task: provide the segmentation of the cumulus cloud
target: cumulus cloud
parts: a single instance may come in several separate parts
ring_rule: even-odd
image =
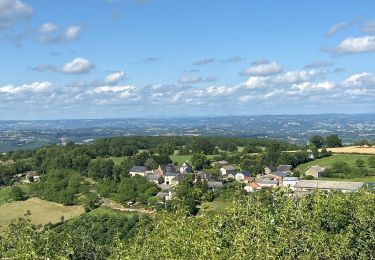
[[[55,24],[51,23],[45,23],[43,24],[38,28],[38,32],[43,33],[49,33],[54,31],[59,27]]]
[[[41,65],[33,69],[33,70],[43,72],[47,71],[51,71],[58,72],[64,74],[82,74],[89,73],[94,67],[94,66],[90,61],[86,59],[81,57],[78,57],[60,67],[58,67],[54,65]]]
[[[267,82],[269,78],[267,77],[252,76],[250,77],[249,77],[247,81],[242,84],[245,88],[252,89],[253,89],[266,86]]]
[[[116,84],[120,81],[125,77],[125,75],[124,71],[120,70],[120,71],[113,72],[109,74],[105,77],[104,82],[106,84]]]
[[[279,75],[273,79],[273,82],[278,83],[297,83],[307,81],[309,81],[317,77],[320,71],[313,69],[310,70],[303,70],[289,71],[281,75]]]
[[[266,76],[275,74],[279,73],[283,71],[283,67],[275,62],[267,62],[269,61],[260,62],[258,61],[248,68],[242,72],[241,71],[240,75],[247,76]]]
[[[325,34],[328,36],[332,36],[338,32],[339,31],[349,28],[351,25],[351,23],[345,22],[341,22],[339,23],[338,23],[332,26],[330,30]]]
[[[126,85],[124,86],[102,86],[98,87],[93,90],[94,93],[111,93],[124,92],[136,90],[134,86]]]
[[[201,66],[214,63],[217,61],[213,58],[206,58],[204,59],[198,60],[193,63],[194,66]]]
[[[39,33],[36,38],[39,42],[50,44],[57,43],[67,43],[75,40],[79,38],[82,30],[82,27],[78,25],[72,25],[66,28],[61,32],[56,34],[57,33],[53,33],[57,30],[57,25],[55,25],[51,23],[47,23],[42,25],[39,29]]]
[[[292,85],[292,89],[296,89],[302,92],[313,90],[330,90],[334,88],[336,83],[328,81],[324,81],[324,82],[315,83],[309,82],[303,82],[298,84],[294,84]]]
[[[12,26],[17,22],[21,20],[30,19],[33,13],[33,9],[28,5],[22,1],[20,0],[0,0],[0,30],[2,29],[6,29]]]
[[[371,52],[375,51],[375,36],[371,36],[368,35],[361,37],[350,37],[343,40],[336,48],[329,50],[330,51],[336,54],[351,54],[358,53]]]
[[[25,84],[20,86],[8,85],[0,87],[0,93],[7,94],[11,94],[15,95],[18,94],[22,94],[26,92],[37,93],[49,92],[53,90],[53,87],[51,83],[47,81],[42,81],[44,82],[36,82],[29,84]]]
[[[374,87],[375,85],[375,75],[372,74],[367,72],[363,72],[361,73],[355,74],[342,81],[342,85],[346,87],[356,88],[361,87],[367,87],[369,86]]]

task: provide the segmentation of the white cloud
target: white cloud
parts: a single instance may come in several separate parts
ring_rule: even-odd
[[[47,81],[43,81],[45,82],[37,82],[30,84],[25,84],[20,86],[8,85],[1,87],[0,88],[0,93],[9,94],[21,94],[26,92],[39,93],[49,92],[53,90],[53,87],[51,83]]]
[[[235,92],[235,91],[237,88],[236,87],[220,86],[211,86],[207,88],[206,89],[206,94],[214,96],[225,95]]]
[[[327,33],[328,36],[332,36],[338,32],[338,31],[346,29],[350,27],[352,25],[349,23],[345,22],[342,22],[338,23],[332,26],[330,30]]]
[[[4,29],[10,27],[15,23],[20,20],[27,19],[31,17],[33,12],[33,9],[28,5],[22,1],[20,0],[0,0],[0,29]]]
[[[292,89],[296,89],[302,92],[313,90],[330,90],[334,88],[336,83],[328,81],[324,81],[324,82],[315,83],[309,82],[303,82],[298,84],[294,84],[292,85]]]
[[[38,30],[41,33],[49,33],[55,31],[58,27],[58,26],[52,23],[45,23],[41,25]]]
[[[285,73],[282,75],[280,75],[273,79],[273,82],[278,83],[297,83],[307,81],[309,81],[314,78],[319,74],[319,71],[314,69],[310,70],[303,70],[289,71]]]
[[[360,73],[352,75],[346,79],[342,81],[342,85],[346,87],[359,88],[357,87],[375,86],[375,77],[373,74],[366,72],[362,72],[364,73]]]
[[[283,67],[275,62],[266,62],[268,63],[255,64],[252,66],[246,69],[245,71],[241,72],[241,75],[248,76],[266,76],[279,73],[282,72],[283,68]]]
[[[196,84],[202,81],[202,77],[198,76],[182,76],[179,80],[178,82],[182,84]]]
[[[356,53],[371,52],[375,51],[375,36],[370,36],[366,35],[368,36],[358,37],[350,37],[343,40],[337,47],[333,49],[333,52],[337,54],[351,54]]]
[[[124,71],[120,70],[120,71],[113,72],[106,76],[104,80],[104,83],[107,84],[115,84],[122,80],[125,76],[125,75]]]
[[[48,71],[52,71],[61,73],[66,74],[82,74],[89,73],[94,67],[94,66],[90,61],[86,59],[81,57],[78,57],[72,60],[73,61],[68,62],[61,67],[58,67],[54,65],[41,65],[32,69],[34,70],[42,72]]]
[[[39,29],[40,34],[36,38],[37,41],[48,44],[59,43],[67,43],[75,40],[79,38],[82,30],[82,27],[78,25],[72,25],[68,27],[64,30],[58,34],[53,33],[57,30],[57,25],[47,23],[47,24],[42,25]]]
[[[260,87],[266,86],[266,83],[268,79],[268,77],[250,76],[247,81],[242,84],[245,88],[252,89],[254,89]]]
[[[135,90],[135,88],[134,86],[126,85],[124,86],[101,86],[94,89],[93,92],[98,94],[105,93],[111,93],[126,92]]]
[[[84,58],[79,57],[72,60],[72,61],[65,64],[60,70],[62,73],[69,74],[81,74],[91,72],[89,71],[93,68],[93,64],[88,60]]]

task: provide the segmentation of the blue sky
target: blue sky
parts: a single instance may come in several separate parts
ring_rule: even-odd
[[[375,112],[375,1],[302,1],[243,1],[191,0],[187,1],[165,0],[0,0],[0,119],[114,118],[129,117],[158,117],[180,115],[243,115],[266,114],[360,113]]]

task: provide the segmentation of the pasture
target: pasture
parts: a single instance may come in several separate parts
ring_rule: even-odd
[[[343,153],[358,154],[374,154],[375,156],[375,147],[371,147],[363,146],[364,147],[356,146],[350,146],[346,147],[332,148],[327,148],[327,150],[331,151],[334,153],[345,154]]]
[[[24,201],[15,201],[8,203],[6,203],[0,206],[0,227],[6,226],[10,224],[12,220],[24,216],[29,209],[31,214],[30,217],[31,221],[36,224],[41,224],[56,223],[60,221],[62,216],[67,220],[74,217],[84,213],[84,210],[82,206],[66,206],[56,203],[43,200],[36,198],[31,198]]]

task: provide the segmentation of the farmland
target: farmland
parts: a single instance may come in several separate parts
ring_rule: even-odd
[[[356,154],[374,154],[375,156],[375,147],[371,147],[363,146],[364,147],[356,146],[349,146],[345,147],[333,148],[328,148],[328,150],[333,152],[334,153],[345,154],[343,153]]]
[[[30,218],[34,224],[39,224],[56,223],[60,221],[63,215],[65,220],[66,220],[84,213],[83,206],[65,206],[56,203],[43,200],[36,198],[32,198],[25,201],[16,201],[9,203],[4,204],[0,206],[0,227],[6,226],[10,224],[12,219],[23,217],[28,210],[31,212]]]

